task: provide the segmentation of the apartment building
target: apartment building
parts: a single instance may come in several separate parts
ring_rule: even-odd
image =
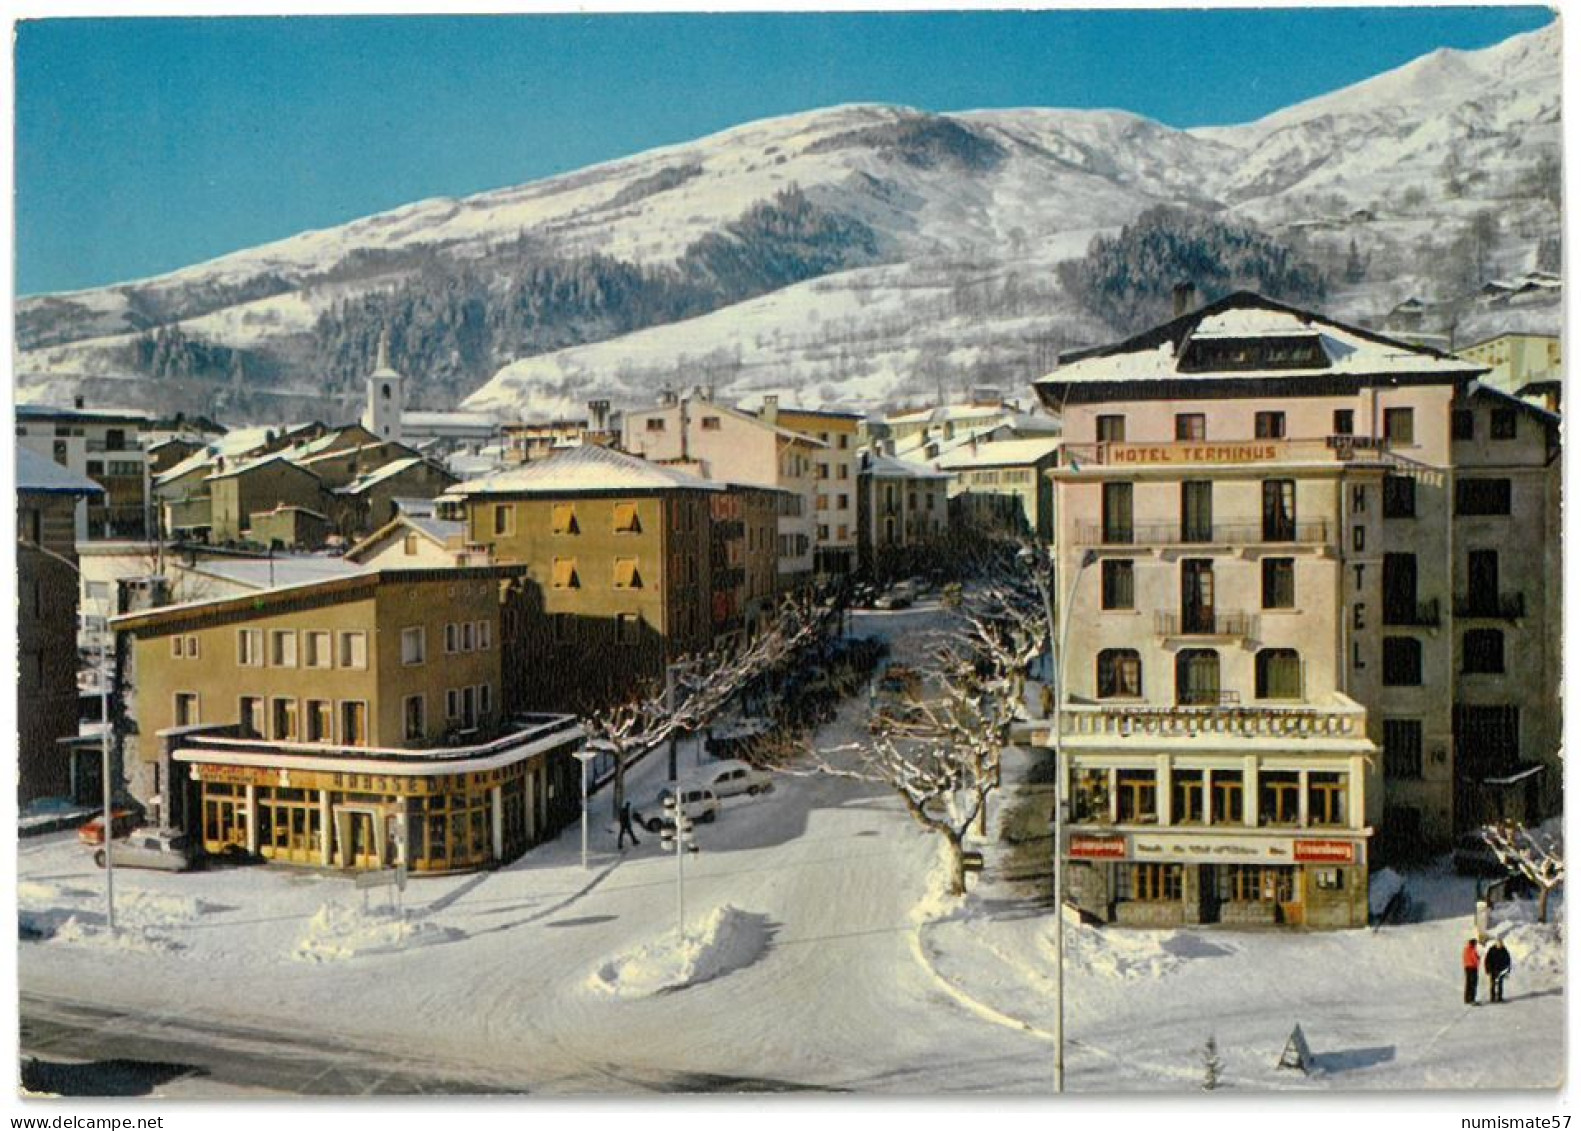
[[[163,821],[197,835],[211,853],[238,847],[277,862],[359,870],[394,866],[434,872],[474,869],[508,861],[572,820],[578,811],[577,765],[572,755],[581,735],[570,718],[521,714],[521,703],[506,697],[510,642],[502,636],[519,569],[376,570],[341,579],[274,588],[254,595],[188,603],[117,617],[112,623],[134,652],[136,747],[128,761],[131,789]]]
[[[860,450],[870,434],[864,416],[856,413],[781,407],[777,394],[766,395],[758,417],[766,423],[818,441],[823,447],[814,454],[815,497],[813,502],[815,527],[814,572],[820,576],[844,576],[856,569],[860,536],[857,500],[857,483]]]
[[[1507,712],[1457,710],[1463,645],[1450,601],[1463,534],[1455,503],[1498,511],[1509,488],[1464,484],[1507,477],[1460,469],[1455,437],[1483,367],[1240,293],[1118,344],[1073,355],[1036,387],[1047,403],[1063,407],[1066,440],[1054,471],[1060,587],[1071,596],[1066,708],[1059,714],[1071,815],[1072,896],[1099,916],[1125,923],[1224,922],[1340,926],[1364,924],[1369,859],[1445,844],[1452,833],[1503,801],[1522,757],[1554,771],[1556,754],[1531,727],[1516,737]],[[1475,636],[1473,666],[1492,665],[1490,637]],[[1503,726],[1502,755],[1489,761],[1487,732]],[[1479,685],[1479,708],[1515,689]],[[1523,430],[1539,450],[1550,440],[1534,419]],[[1512,503],[1510,518],[1536,524],[1536,514]],[[1489,565],[1479,558],[1479,591],[1487,591]]]
[[[699,388],[686,398],[667,395],[658,406],[624,413],[622,439],[623,450],[653,462],[691,468],[706,480],[777,490],[780,509],[778,526],[779,584],[783,590],[800,586],[813,578],[817,543],[817,462],[829,449],[819,440],[715,402],[709,390]]]
[[[912,573],[920,553],[939,542],[949,530],[948,475],[925,465],[868,451],[861,454],[857,483],[858,497],[859,562],[864,573],[881,578]]]
[[[77,630],[78,592],[75,532],[80,500],[102,495],[101,486],[26,446],[16,449],[18,710],[17,785],[20,804],[44,797],[70,797],[85,801],[98,793],[98,766],[80,765],[59,742],[78,733],[79,705]]]
[[[1015,532],[1047,543],[1054,532],[1054,492],[1046,474],[1055,464],[1061,441],[1057,435],[985,441],[972,440],[939,457],[935,465],[949,476],[948,494],[953,504],[969,522],[1008,525]]]
[[[1557,334],[1502,333],[1457,350],[1457,356],[1488,366],[1490,371],[1480,380],[1480,385],[1531,400],[1553,412],[1560,411],[1563,381],[1562,344]]]
[[[73,535],[78,542],[145,537],[150,517],[150,476],[141,433],[152,423],[148,415],[134,411],[86,409],[79,397],[72,409],[23,404],[16,407],[16,434],[18,447],[32,450],[79,476],[97,483],[103,491],[90,496],[78,496]]]

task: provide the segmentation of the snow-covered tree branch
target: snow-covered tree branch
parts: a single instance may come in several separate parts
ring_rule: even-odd
[[[1534,830],[1512,822],[1485,826],[1480,832],[1483,838],[1504,866],[1533,883],[1538,889],[1538,914],[1540,922],[1546,922],[1550,895],[1564,882],[1563,834],[1557,823]]]

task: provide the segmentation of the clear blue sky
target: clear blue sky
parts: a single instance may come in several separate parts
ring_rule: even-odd
[[[16,39],[17,286],[25,294],[92,286],[155,274],[251,245],[437,195],[460,195],[527,181],[767,116],[845,102],[879,100],[938,111],[1007,106],[1120,107],[1181,127],[1242,122],[1401,64],[1436,47],[1479,48],[1551,21],[1547,8],[1372,9],[463,17],[41,20],[19,24]]]

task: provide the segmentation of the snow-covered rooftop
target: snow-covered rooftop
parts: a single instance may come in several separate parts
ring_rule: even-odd
[[[644,491],[684,489],[701,490],[721,490],[722,484],[707,481],[673,468],[649,462],[616,450],[596,445],[585,445],[558,450],[544,458],[507,471],[464,483],[452,489],[452,493],[462,495],[491,494],[553,494],[621,490]]]
[[[871,474],[885,478],[947,479],[947,474],[915,461],[879,454],[870,457],[867,469]]]
[[[942,470],[951,471],[982,467],[998,467],[1032,465],[1057,451],[1063,442],[1058,437],[1004,440],[959,448],[939,459],[938,465]]]
[[[16,483],[18,491],[77,494],[100,494],[104,490],[99,484],[60,465],[29,448],[18,445],[15,458]]]

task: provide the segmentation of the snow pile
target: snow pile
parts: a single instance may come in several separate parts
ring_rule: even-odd
[[[1176,972],[1192,960],[1229,955],[1237,951],[1234,945],[1206,939],[1201,933],[1179,930],[1153,930],[1134,928],[1098,928],[1075,921],[1068,914],[1065,937],[1066,960],[1104,978],[1117,981],[1156,980]],[[1050,964],[1054,962],[1054,942],[1051,931],[1039,935],[1039,948]]]
[[[418,947],[449,942],[465,937],[464,931],[419,919],[407,919],[400,912],[388,907],[376,907],[369,910],[326,902],[312,917],[291,956],[298,961],[316,963],[344,961],[370,954],[394,953]]]
[[[57,922],[49,916],[33,916],[23,913],[24,926],[31,917],[33,927],[52,942],[99,947],[110,949],[155,954],[166,953],[183,949],[183,944],[150,926],[117,921],[117,929],[113,934],[106,929],[101,917],[94,918],[72,914]]]
[[[587,986],[618,998],[640,998],[683,989],[716,978],[754,963],[766,948],[769,936],[766,916],[744,912],[726,903],[688,926],[684,943],[678,942],[673,932],[600,965],[588,978]]]
[[[1375,918],[1383,915],[1393,900],[1404,888],[1404,879],[1390,868],[1383,868],[1372,875],[1369,880],[1369,909],[1371,916]]]
[[[167,932],[185,926],[222,907],[188,896],[172,895],[131,887],[118,888],[115,897],[116,933],[112,936],[104,927],[103,894],[100,890],[63,886],[43,881],[20,881],[17,886],[20,930],[25,937],[56,942],[155,952],[179,950],[184,946]]]
[[[1563,911],[1560,901],[1556,898],[1551,900],[1548,923],[1537,922],[1536,900],[1513,900],[1497,906],[1490,911],[1489,934],[1502,939],[1509,951],[1514,965],[1512,975],[1544,973],[1559,976],[1564,974],[1565,954],[1562,926]]]

